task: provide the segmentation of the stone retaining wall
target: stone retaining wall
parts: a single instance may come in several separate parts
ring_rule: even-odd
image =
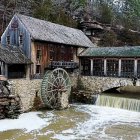
[[[120,78],[104,77],[85,76],[78,76],[77,74],[74,74],[70,75],[72,87],[77,88],[78,85],[83,86],[82,89],[83,90],[93,91],[91,93],[95,94],[96,93],[100,93],[106,90],[116,87],[124,86],[129,85],[133,85],[133,83],[131,79],[124,78]],[[41,79],[31,80],[19,79],[15,79],[17,80],[10,80],[10,81],[12,85],[12,89],[14,93],[19,95],[21,99],[22,105],[22,109],[23,111],[27,111],[31,109],[33,105],[33,102],[37,91],[38,92],[40,89],[41,84],[42,80]],[[140,80],[137,81],[137,86],[140,86]]]
[[[17,95],[19,95],[22,104],[21,105],[23,111],[27,111],[31,109],[33,106],[33,102],[37,91],[38,92],[40,90],[41,82],[43,80],[39,79],[35,80],[17,79],[13,79],[15,80],[10,80],[10,82],[12,86],[12,92]]]
[[[40,92],[42,79],[27,80],[25,79],[12,79],[10,80],[9,80],[12,86],[12,89],[11,89],[13,93],[20,96],[22,104],[22,109],[23,111],[27,111],[31,109],[33,106],[33,102],[37,91],[39,94]],[[70,76],[71,78],[71,82],[72,86],[76,86],[77,80],[77,79],[76,75],[72,75]]]
[[[107,77],[103,77],[87,76],[81,76],[80,79],[85,90],[86,89],[92,91],[96,93],[100,93],[109,89],[117,87],[125,86],[129,85],[133,85],[132,79],[128,78],[119,78]],[[140,82],[138,80],[137,84],[138,86]]]

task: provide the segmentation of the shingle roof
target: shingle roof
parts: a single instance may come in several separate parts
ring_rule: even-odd
[[[89,57],[140,57],[140,46],[135,46],[131,47],[133,46],[129,47],[131,46],[127,47],[126,46],[124,47],[103,47],[89,48],[87,49],[78,56]]]
[[[31,64],[31,60],[26,57],[22,52],[20,49],[11,47],[5,47],[5,48],[0,46],[0,61],[2,61],[6,63],[7,64]]]
[[[80,30],[72,28],[57,24],[42,20],[27,16],[18,14],[16,14],[16,15],[24,25],[30,33],[33,39],[35,40],[39,40],[51,42],[65,44],[78,46],[89,47],[95,46],[93,44],[84,33]]]

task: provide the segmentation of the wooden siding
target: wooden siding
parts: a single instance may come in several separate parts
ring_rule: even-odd
[[[67,62],[74,61],[74,57],[75,59],[76,57],[77,48],[70,46],[58,44],[53,44],[45,42],[46,43],[37,41],[36,42],[32,42],[31,49],[32,47],[31,52],[31,57],[32,55],[31,59],[33,63],[31,72],[32,74],[36,74],[36,70],[39,65],[41,69],[40,73],[43,74],[44,74],[45,69],[47,68],[51,61],[65,61]],[[39,59],[37,59],[37,51],[40,50],[41,55]],[[52,55],[54,56],[51,56]]]
[[[21,47],[21,48],[26,56],[29,58],[31,57],[30,52],[31,39],[30,36],[29,32],[27,31],[25,27],[21,22],[16,16],[14,16],[11,21],[7,27],[5,31],[1,37],[1,42],[3,47],[7,46],[8,44],[7,41],[7,36],[10,36],[10,43],[9,45],[14,46],[16,46]],[[23,40],[22,44],[20,44],[20,35],[22,35]]]

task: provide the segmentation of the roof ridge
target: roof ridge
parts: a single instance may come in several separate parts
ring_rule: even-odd
[[[60,24],[52,22],[47,20],[39,19],[34,17],[21,14],[17,13],[15,15],[19,16],[17,17],[22,16],[35,19],[38,20],[52,24],[59,26],[60,26],[73,29],[83,32],[81,30],[76,28],[67,26]]]
[[[81,30],[74,28],[58,24],[43,20],[28,16],[19,14],[16,14],[17,18],[19,18],[20,21],[25,27],[30,34],[33,39],[35,40],[39,40],[51,42],[55,43],[71,45],[75,46],[90,47],[94,46],[94,45],[90,40]]]

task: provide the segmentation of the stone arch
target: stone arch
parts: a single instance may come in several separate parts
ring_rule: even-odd
[[[124,79],[121,79],[117,78],[113,81],[108,83],[109,82],[103,83],[101,90],[101,92],[103,92],[110,89],[115,88],[116,88],[119,87],[117,88],[130,85],[134,85],[133,84],[131,79],[126,79],[128,80]],[[112,80],[114,79],[113,77]]]
[[[84,88],[89,90],[93,92],[94,93],[99,93],[103,92],[112,88],[125,86],[129,85],[133,85],[133,83],[132,79],[128,78],[123,78],[107,77],[103,77],[87,76],[82,76],[80,77],[83,87],[84,85]],[[138,85],[140,85],[138,81],[137,84]]]

